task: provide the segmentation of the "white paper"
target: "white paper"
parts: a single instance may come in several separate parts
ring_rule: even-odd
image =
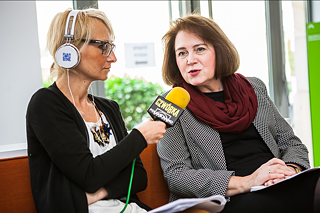
[[[250,193],[251,192],[261,190],[275,185],[288,180],[295,177],[300,175],[304,173],[305,173],[319,169],[320,169],[320,167],[314,167],[316,168],[311,168],[303,171],[299,173],[289,177],[278,182],[274,184],[267,186],[262,185],[258,186],[251,187]]]
[[[193,207],[206,210],[212,213],[215,212],[219,212],[223,210],[225,203],[226,205],[226,200],[223,196],[219,195],[214,195],[209,197],[203,198],[182,198],[157,208],[147,212],[150,213],[172,213],[182,211],[189,208]],[[209,202],[211,201],[217,201],[215,202]]]

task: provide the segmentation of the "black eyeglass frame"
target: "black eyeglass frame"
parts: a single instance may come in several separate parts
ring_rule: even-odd
[[[103,44],[104,46],[103,50],[102,48],[102,53],[104,56],[104,51],[108,50],[107,49],[107,45],[110,45],[111,47],[107,53],[106,57],[107,56],[108,57],[114,49],[116,46],[116,45],[107,41],[96,40],[90,39],[88,43],[94,43]],[[81,41],[85,42],[89,40],[86,39],[81,39]]]

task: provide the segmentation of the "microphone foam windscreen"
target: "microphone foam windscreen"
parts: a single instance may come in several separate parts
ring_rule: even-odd
[[[178,106],[183,109],[185,109],[188,104],[190,100],[190,96],[188,92],[185,89],[181,87],[174,87],[168,94],[166,97],[166,101],[167,100]]]

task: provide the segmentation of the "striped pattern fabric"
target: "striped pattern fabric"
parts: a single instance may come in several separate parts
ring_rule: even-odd
[[[215,194],[225,195],[230,177],[234,175],[234,171],[227,171],[226,162],[219,133],[208,125],[194,117],[190,110],[186,109],[177,122],[174,127],[168,128],[166,133],[157,146],[158,154],[161,160],[161,166],[170,191],[170,201],[178,199],[182,197],[206,197]],[[259,79],[254,77],[247,77],[256,92],[258,103],[258,109],[256,117],[253,123],[255,127],[275,157],[281,159],[287,163],[289,162],[298,164],[305,168],[309,168],[308,152],[305,145],[301,141],[294,133],[291,127],[281,115],[268,95],[265,84]]]

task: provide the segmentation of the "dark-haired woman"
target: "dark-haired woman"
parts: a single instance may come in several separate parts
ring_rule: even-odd
[[[311,212],[316,209],[320,202],[319,197],[319,170],[306,173],[277,185],[255,192],[250,192],[251,187],[263,185],[269,186],[309,168],[308,152],[305,146],[295,134],[290,126],[280,114],[267,93],[267,89],[262,81],[255,77],[247,78],[240,74],[235,73],[239,66],[239,56],[234,46],[217,24],[210,19],[194,14],[175,21],[170,29],[164,36],[165,52],[163,66],[163,79],[169,85],[183,87],[189,92],[191,99],[187,108],[174,127],[168,129],[158,145],[158,150],[164,175],[170,190],[170,201],[183,197],[206,197],[214,194],[218,194],[228,197],[229,201],[222,212]]]

